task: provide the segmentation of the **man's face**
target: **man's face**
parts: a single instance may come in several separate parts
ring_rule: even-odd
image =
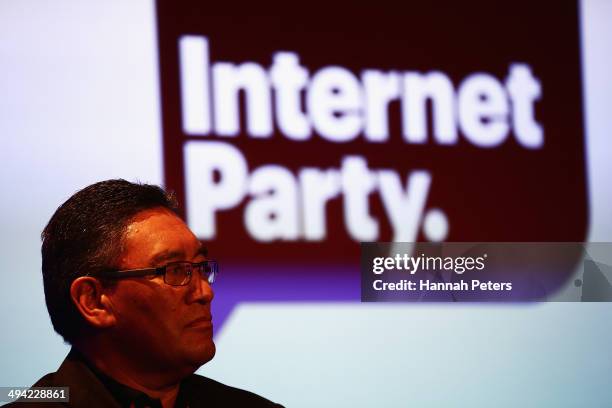
[[[118,323],[111,331],[111,337],[119,349],[128,354],[135,364],[143,365],[145,369],[162,369],[191,372],[214,357],[215,347],[212,339],[211,302],[214,294],[208,283],[195,273],[187,286],[171,286],[165,283],[162,276],[121,279],[108,295]],[[182,261],[199,262],[205,260],[201,244],[181,219],[166,209],[158,208],[140,212],[127,227],[124,250],[119,265],[121,269],[130,269],[162,266],[170,262]]]

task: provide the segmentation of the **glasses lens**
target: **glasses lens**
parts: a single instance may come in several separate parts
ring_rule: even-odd
[[[185,285],[189,282],[192,272],[192,265],[189,263],[173,263],[166,266],[165,281],[168,285],[178,286]]]
[[[218,271],[218,265],[216,261],[208,261],[205,268],[206,270],[206,275],[208,279],[208,283],[212,285],[215,281]]]
[[[198,269],[202,278],[204,279],[210,284],[214,283],[216,277],[217,271],[217,265],[216,261],[206,261],[196,265]]]

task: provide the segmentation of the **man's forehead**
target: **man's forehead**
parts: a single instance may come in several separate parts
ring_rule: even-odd
[[[157,207],[155,208],[143,210],[139,212],[129,220],[125,227],[125,237],[129,239],[138,235],[151,236],[164,234],[171,231],[179,231],[186,234],[193,235],[191,231],[181,218],[180,218],[172,211],[163,207]]]
[[[151,219],[152,217],[167,216],[171,219],[178,221],[183,222],[181,218],[177,214],[171,210],[165,207],[155,207],[142,210],[138,212],[133,216],[131,218],[128,224],[128,226],[132,224],[139,223]]]
[[[159,263],[168,260],[186,259],[200,254],[205,255],[206,249],[181,219],[174,212],[162,207],[140,211],[127,225],[125,232],[125,238],[124,259],[138,259],[138,262]]]

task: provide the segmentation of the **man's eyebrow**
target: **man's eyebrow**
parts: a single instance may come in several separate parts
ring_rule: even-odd
[[[162,264],[166,261],[174,259],[180,259],[185,258],[186,254],[182,251],[170,250],[165,250],[152,257],[151,261],[151,265],[158,265]],[[208,249],[204,246],[200,246],[196,252],[196,256],[200,256],[207,257],[208,253]]]
[[[157,254],[152,258],[151,263],[154,265],[158,265],[168,260],[173,259],[184,257],[184,253],[181,251],[174,251],[166,250]]]

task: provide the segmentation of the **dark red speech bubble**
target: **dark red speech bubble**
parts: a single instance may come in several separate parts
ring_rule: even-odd
[[[341,15],[211,16],[205,4],[193,1],[181,2],[157,1],[157,13],[163,125],[164,174],[166,187],[176,192],[190,226],[226,266],[219,282],[217,309],[226,317],[234,302],[252,300],[359,300],[359,241],[414,241],[497,242],[584,241],[588,223],[581,94],[581,79],[577,1],[558,4],[511,2],[502,8],[492,4],[463,2],[444,11],[434,4],[420,3],[375,10],[355,7]]]

